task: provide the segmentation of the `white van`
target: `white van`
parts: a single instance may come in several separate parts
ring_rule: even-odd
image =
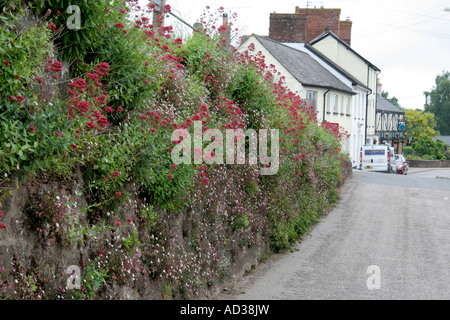
[[[376,171],[385,172],[389,173],[396,170],[395,156],[395,152],[393,147],[388,144],[382,145],[367,145],[361,147],[360,156],[360,169],[364,171]]]

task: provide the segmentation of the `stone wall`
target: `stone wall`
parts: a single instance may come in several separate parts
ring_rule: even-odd
[[[408,162],[410,167],[425,168],[450,168],[450,160],[425,160],[407,159],[407,163]]]

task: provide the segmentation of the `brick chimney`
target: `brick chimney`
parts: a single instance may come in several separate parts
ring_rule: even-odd
[[[339,38],[346,42],[350,47],[351,43],[351,34],[352,22],[349,17],[344,21],[340,21],[340,29],[338,34]]]
[[[340,21],[340,17],[341,9],[330,9],[318,8],[320,9],[300,8],[297,6],[294,14],[280,14],[274,13],[270,14],[269,38],[282,42],[309,42],[321,34],[325,31],[332,31],[339,37],[350,45],[352,23],[349,18],[345,21]]]

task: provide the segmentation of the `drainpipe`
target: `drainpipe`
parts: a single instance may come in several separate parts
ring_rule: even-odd
[[[327,102],[326,97],[327,94],[331,89],[332,88],[328,88],[328,89],[324,94],[323,110],[323,122],[322,120],[323,124],[326,120],[325,121],[326,109],[326,100]]]
[[[368,87],[370,91],[366,96],[366,106],[365,123],[365,127],[364,144],[362,145],[366,145],[367,143],[367,127],[368,109],[369,95],[372,94],[372,91],[369,86],[370,76],[370,66],[368,66],[367,75],[367,87]]]

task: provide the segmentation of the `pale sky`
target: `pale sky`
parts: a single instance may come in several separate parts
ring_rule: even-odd
[[[450,0],[338,0],[316,1],[278,0],[274,1],[260,0],[166,0],[174,13],[189,23],[194,24],[199,18],[206,6],[210,6],[212,11],[219,7],[225,7],[225,12],[238,14],[238,19],[234,26],[239,28],[243,34],[249,34],[268,35],[269,25],[269,14],[273,12],[282,13],[294,13],[296,6],[306,8],[308,2],[310,7],[341,8],[341,21],[348,17],[353,21],[351,45],[353,49],[381,70],[379,77],[384,91],[388,91],[390,96],[397,97],[401,106],[408,108],[422,108],[425,100],[423,92],[430,91],[435,83],[435,77],[444,70],[450,71],[450,13],[443,10],[450,7]],[[167,22],[176,26],[177,22]],[[146,0],[140,1],[146,4]]]

